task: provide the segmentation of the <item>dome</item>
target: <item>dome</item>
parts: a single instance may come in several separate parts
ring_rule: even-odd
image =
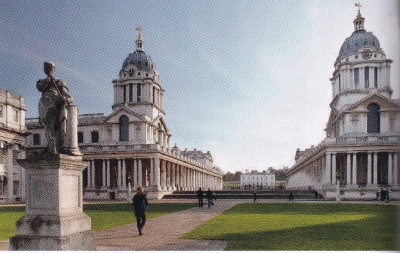
[[[151,61],[151,57],[141,50],[137,50],[134,52],[129,54],[125,60],[124,60],[121,71],[123,71],[128,65],[132,65],[136,66],[137,70],[142,71],[149,71],[154,69],[154,65],[152,59]]]
[[[357,30],[348,38],[345,40],[340,50],[338,58],[341,59],[345,57],[350,54],[358,52],[359,49],[366,46],[371,46],[377,48],[375,49],[380,49],[380,45],[379,41],[376,36],[371,33],[373,32],[366,32],[366,30]]]

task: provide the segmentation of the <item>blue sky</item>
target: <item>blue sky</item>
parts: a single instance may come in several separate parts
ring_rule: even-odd
[[[214,163],[225,171],[253,169],[262,170],[270,166],[278,168],[294,164],[294,154],[297,148],[304,149],[317,144],[325,137],[324,129],[328,119],[330,102],[332,98],[330,78],[334,69],[333,65],[343,42],[353,31],[353,22],[357,12],[353,0],[287,1],[278,0],[248,1],[241,0],[195,1],[134,1],[10,1],[0,0],[0,87],[24,96],[28,110],[27,117],[37,117],[37,104],[40,94],[35,87],[36,80],[45,77],[41,66],[46,59],[57,64],[57,77],[65,80],[81,113],[110,113],[113,100],[112,80],[117,78],[124,59],[135,50],[136,26],[142,26],[146,53],[151,55],[161,78],[161,83],[165,90],[166,122],[172,133],[172,145],[176,144],[181,148],[196,148],[213,153]],[[399,98],[399,10],[397,0],[362,1],[362,14],[366,18],[365,27],[377,36],[388,58],[393,59],[392,70],[392,87],[395,91],[392,97]]]

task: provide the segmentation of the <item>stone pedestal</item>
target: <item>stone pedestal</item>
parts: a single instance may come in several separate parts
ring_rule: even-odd
[[[82,156],[61,155],[40,155],[29,157],[26,159],[18,160],[19,164],[26,169],[26,215],[17,222],[16,229],[16,236],[10,238],[10,250],[21,250],[25,251],[36,250],[94,250],[94,237],[91,230],[91,221],[89,217],[83,213],[82,186],[82,170],[88,166],[82,160]]]

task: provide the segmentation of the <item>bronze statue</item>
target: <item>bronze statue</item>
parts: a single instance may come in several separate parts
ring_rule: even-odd
[[[37,89],[42,93],[39,103],[39,123],[45,128],[45,132],[48,143],[47,147],[43,153],[48,154],[56,154],[63,153],[62,151],[65,139],[67,128],[66,122],[68,117],[68,106],[72,105],[73,101],[68,89],[66,85],[62,79],[55,79],[55,64],[48,62],[44,62],[44,71],[48,78],[38,80],[36,84]]]

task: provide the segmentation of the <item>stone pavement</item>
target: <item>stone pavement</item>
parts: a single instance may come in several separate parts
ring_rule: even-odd
[[[138,236],[136,223],[126,225],[96,233],[96,246],[97,250],[124,250],[147,251],[197,251],[204,250],[209,251],[224,250],[228,242],[213,240],[207,241],[179,239],[183,234],[199,226],[206,221],[230,208],[240,202],[234,201],[217,200],[212,208],[208,209],[206,204],[202,209],[197,207],[173,213],[148,220],[143,230],[143,236]]]

